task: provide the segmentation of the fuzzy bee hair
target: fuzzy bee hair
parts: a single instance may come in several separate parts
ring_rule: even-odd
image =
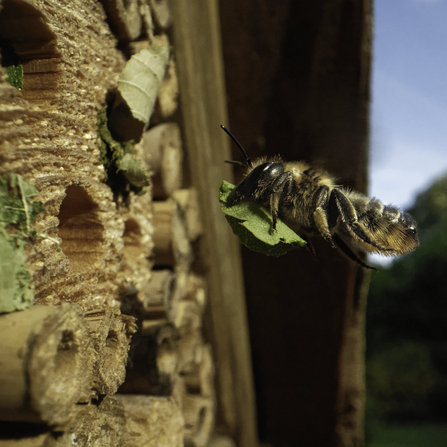
[[[271,231],[275,231],[278,217],[307,240],[309,249],[315,256],[315,252],[310,242],[310,236],[317,234],[321,236],[333,247],[337,247],[352,260],[366,268],[371,268],[359,258],[358,252],[378,253],[385,256],[396,256],[405,254],[417,248],[419,244],[416,223],[411,216],[390,205],[385,205],[378,200],[337,185],[335,178],[323,170],[312,166],[305,162],[284,162],[280,156],[256,159],[253,163],[242,147],[228,130],[222,126],[238,146],[246,158],[247,168],[245,179],[240,183],[229,198],[226,206],[231,206],[244,201],[258,202],[270,210],[273,221]]]

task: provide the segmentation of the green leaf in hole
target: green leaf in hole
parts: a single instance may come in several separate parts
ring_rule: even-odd
[[[280,256],[292,250],[303,246],[306,242],[279,219],[277,222],[277,231],[272,233],[270,232],[272,224],[272,217],[268,210],[258,203],[252,202],[243,202],[230,207],[225,206],[231,193],[236,187],[228,182],[224,181],[219,189],[219,199],[223,206],[222,210],[234,233],[240,238],[241,242],[251,250],[262,253],[269,256]]]
[[[118,89],[124,99],[132,112],[133,117],[144,123],[148,123],[161,85],[169,58],[169,46],[155,45],[147,49],[142,50],[131,57],[120,76],[118,84]]]
[[[149,186],[150,182],[148,173],[143,161],[137,158],[134,154],[134,141],[123,143],[114,140],[108,128],[107,113],[106,107],[98,111],[98,133],[99,137],[97,142],[100,152],[100,157],[105,169],[105,180],[115,193],[128,193],[129,185],[135,193],[140,194],[145,192],[144,187]]]
[[[22,90],[23,86],[23,67],[20,63],[19,65],[12,65],[5,67],[7,72],[8,76],[5,80],[11,84],[11,85],[19,90]]]
[[[123,156],[124,157],[116,162],[119,171],[121,170],[128,181],[132,184],[138,187],[142,187],[149,186],[149,179],[147,171],[142,161],[134,156],[133,154],[128,153]]]

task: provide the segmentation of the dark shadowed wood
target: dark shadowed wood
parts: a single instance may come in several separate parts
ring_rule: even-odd
[[[281,2],[242,0],[228,0],[220,4],[223,47],[231,129],[252,157],[280,153],[287,159],[317,162],[340,178],[340,182],[361,191],[366,190],[371,21],[371,5],[369,0],[355,2],[348,0],[312,0]],[[362,443],[363,401],[363,312],[365,293],[364,272],[325,243],[318,241],[315,245],[318,261],[314,262],[304,248],[275,260],[242,249],[256,391],[260,441],[283,446],[354,446]],[[240,155],[235,147],[233,154],[239,160]]]
[[[256,435],[254,401],[251,364],[239,247],[220,209],[217,189],[223,179],[231,180],[231,170],[223,161],[229,158],[229,140],[219,126],[227,123],[226,101],[220,43],[220,31],[215,1],[199,2],[189,2],[185,0],[174,0],[171,5],[175,25],[174,34],[184,129],[184,141],[188,153],[193,186],[197,188],[199,205],[203,212],[203,254],[208,283],[209,307],[211,318],[211,336],[215,352],[218,408],[217,429],[234,437],[239,447],[250,447],[256,444]]]

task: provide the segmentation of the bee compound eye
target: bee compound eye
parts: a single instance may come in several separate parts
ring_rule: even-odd
[[[263,166],[262,171],[261,177],[265,179],[268,178],[275,178],[279,176],[280,174],[284,172],[284,168],[282,164],[280,163],[268,163],[264,165],[260,165]]]

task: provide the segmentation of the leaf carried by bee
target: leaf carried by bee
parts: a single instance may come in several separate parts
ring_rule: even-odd
[[[228,207],[226,205],[228,199],[236,187],[228,182],[224,181],[219,189],[219,201],[223,205],[222,210],[233,231],[239,238],[243,244],[253,251],[259,252],[268,256],[273,256],[278,257],[285,254],[290,251],[303,246],[306,242],[278,218],[276,232],[271,232],[272,224],[272,217],[268,210],[258,203],[252,202],[244,202]]]

